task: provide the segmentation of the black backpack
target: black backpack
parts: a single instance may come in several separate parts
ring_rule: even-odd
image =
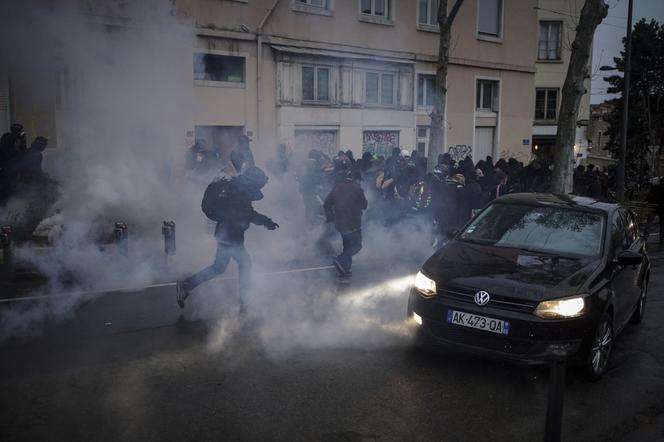
[[[205,191],[201,205],[202,210],[207,217],[213,221],[217,222],[221,222],[230,205],[231,193],[231,180],[225,177],[220,179],[217,179],[208,185]]]

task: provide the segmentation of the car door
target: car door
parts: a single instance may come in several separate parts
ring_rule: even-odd
[[[614,318],[617,328],[621,328],[629,318],[639,292],[638,284],[639,266],[624,266],[617,263],[617,258],[620,253],[631,248],[634,242],[634,237],[629,228],[627,212],[622,210],[614,212],[611,225],[612,231],[612,237],[610,254],[609,258],[611,263],[613,275],[612,278],[612,284],[615,297],[615,305]]]

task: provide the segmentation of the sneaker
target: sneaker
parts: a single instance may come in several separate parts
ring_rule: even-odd
[[[176,283],[176,290],[177,302],[180,308],[183,309],[185,305],[185,301],[186,299],[190,294],[189,290],[185,287],[184,281],[179,281],[177,282]]]
[[[349,272],[348,272],[339,260],[340,259],[335,258],[333,261],[333,263],[335,267],[338,271],[341,276],[349,276]]]

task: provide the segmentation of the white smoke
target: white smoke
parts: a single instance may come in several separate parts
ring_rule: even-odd
[[[46,223],[63,226],[54,247],[42,255],[29,248],[17,249],[17,259],[29,263],[50,279],[42,294],[67,291],[85,292],[145,285],[199,270],[213,261],[216,245],[210,225],[199,210],[203,187],[187,181],[182,172],[185,132],[195,111],[191,55],[197,43],[193,27],[173,19],[171,5],[149,8],[143,2],[129,2],[128,16],[150,16],[150,20],[113,26],[101,24],[66,1],[56,8],[35,0],[22,3],[2,12],[2,34],[13,35],[11,46],[4,37],[0,53],[35,83],[34,94],[46,93],[42,83],[45,68],[62,67],[79,77],[80,95],[63,115],[61,148],[49,150],[44,162],[48,173],[62,186],[57,215]],[[392,275],[390,271],[401,259],[424,259],[430,250],[429,235],[415,226],[388,229],[375,224],[364,231],[364,248],[355,261],[379,261],[387,263],[378,273],[379,284],[339,291],[329,271],[322,276],[268,277],[269,272],[301,262],[314,266],[329,265],[332,257],[323,255],[314,247],[320,232],[305,228],[303,202],[292,173],[280,179],[272,178],[264,190],[265,198],[254,206],[282,226],[275,232],[254,226],[247,233],[247,249],[252,256],[256,275],[249,308],[260,324],[259,338],[269,347],[284,350],[302,347],[345,345],[358,342],[377,345],[402,336],[408,279],[406,274]],[[218,281],[201,287],[191,299],[194,318],[200,317],[210,324],[210,350],[222,350],[241,326],[227,308],[236,298],[236,283],[231,279],[224,296],[214,290]],[[37,308],[3,310],[0,314],[2,336],[23,333],[51,317],[69,317],[85,295],[58,298]],[[166,266],[160,229],[163,219],[176,221],[177,253]],[[115,220],[128,223],[129,255],[123,256],[112,243],[111,233]],[[264,140],[252,148],[257,151],[274,152],[278,140]],[[336,232],[331,243],[339,253],[341,246]],[[231,265],[225,276],[235,276],[235,265]]]

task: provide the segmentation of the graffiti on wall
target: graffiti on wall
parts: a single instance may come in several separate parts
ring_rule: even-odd
[[[336,154],[337,148],[337,144],[336,140],[337,136],[337,131],[331,130],[299,130],[295,132],[295,147],[298,152],[308,152],[312,149],[315,149],[328,155],[332,156]]]
[[[448,152],[454,161],[458,162],[464,159],[469,156],[472,157],[472,147],[468,145],[456,145],[448,147]]]
[[[390,154],[393,148],[399,148],[399,131],[376,130],[378,131],[363,131],[363,153],[368,152],[375,156],[381,156],[388,157]]]

